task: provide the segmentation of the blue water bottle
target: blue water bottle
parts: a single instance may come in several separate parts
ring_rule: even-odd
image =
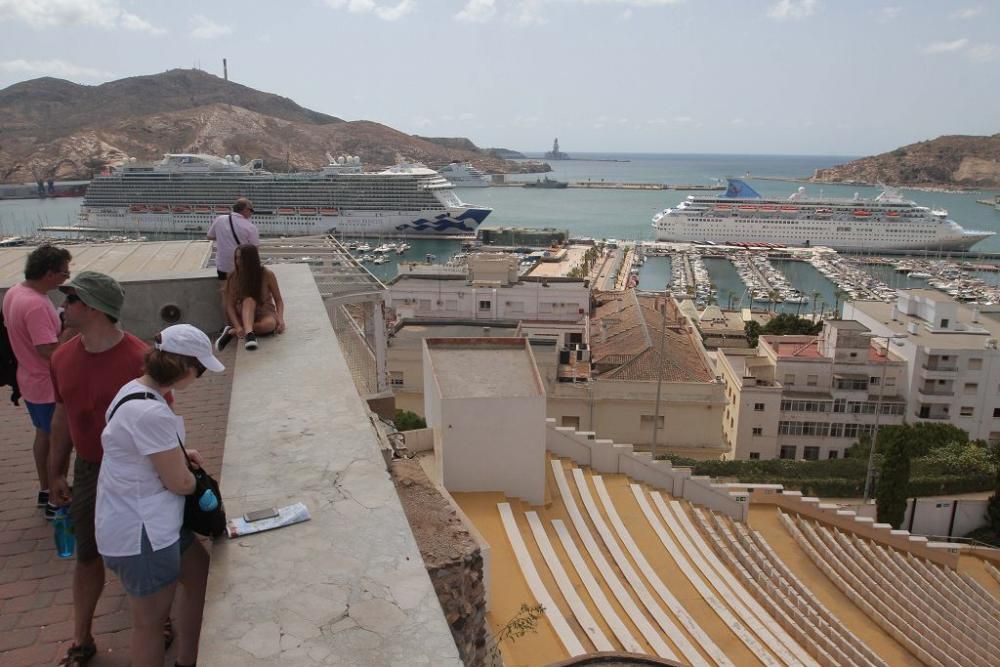
[[[58,508],[53,522],[54,528],[54,537],[57,554],[59,557],[64,559],[73,557],[75,550],[75,536],[72,521],[67,507]]]
[[[206,512],[213,511],[218,507],[218,500],[212,489],[206,489],[199,498],[198,503],[201,510]]]

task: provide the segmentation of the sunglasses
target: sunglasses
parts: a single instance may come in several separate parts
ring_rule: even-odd
[[[71,293],[65,295],[64,304],[82,303],[83,302],[81,298],[76,294]]]

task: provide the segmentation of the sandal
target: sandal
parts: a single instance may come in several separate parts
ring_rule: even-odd
[[[169,649],[175,638],[175,635],[171,619],[168,617],[164,624],[163,631],[164,649]]]
[[[96,655],[97,649],[94,643],[87,644],[82,646],[74,643],[68,650],[63,659],[58,663],[60,666],[73,667],[77,667],[85,665]]]

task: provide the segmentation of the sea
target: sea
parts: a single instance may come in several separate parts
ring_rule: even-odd
[[[726,177],[741,177],[764,196],[787,197],[802,187],[810,195],[872,197],[880,190],[868,187],[801,183],[777,179],[800,179],[810,177],[815,170],[854,160],[854,156],[573,153],[571,160],[549,162],[553,169],[547,176],[562,181],[592,181],[710,185]],[[650,221],[654,214],[683,200],[691,192],[666,190],[527,189],[516,187],[458,189],[459,196],[467,202],[494,208],[483,227],[549,227],[568,231],[571,236],[631,241],[654,240]],[[49,200],[0,200],[0,236],[31,234],[45,226],[71,226],[76,220],[81,200],[70,198]],[[956,193],[903,189],[904,196],[928,207],[948,209],[951,218],[966,228],[1000,232],[1000,211],[976,202],[979,198],[992,200],[997,190]],[[790,306],[792,310],[809,311],[816,308],[833,308],[836,288],[811,266],[798,261],[779,263],[795,287],[808,295],[819,294],[810,304]],[[395,277],[397,261],[423,260],[429,255],[441,263],[461,251],[461,242],[448,240],[414,240],[405,256],[390,255],[390,263],[365,267],[383,281]],[[718,303],[737,305],[745,289],[728,261],[708,259],[705,264],[719,292]],[[669,258],[650,257],[639,273],[641,289],[663,290],[670,276]],[[974,250],[1000,253],[1000,234],[976,245]],[[900,277],[891,270],[882,277],[897,286],[920,286],[920,281],[899,284]],[[541,175],[515,175],[511,179],[533,181]],[[525,155],[541,159],[541,153]]]

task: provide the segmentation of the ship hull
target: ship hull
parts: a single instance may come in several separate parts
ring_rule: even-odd
[[[462,235],[473,236],[492,209],[470,206],[450,209],[409,212],[358,212],[342,211],[337,215],[285,215],[257,210],[251,220],[264,236],[304,236],[331,233],[347,236],[379,236],[440,237]],[[119,232],[170,234],[205,234],[218,213],[133,213],[126,207],[82,207],[80,225],[90,228]]]
[[[714,221],[706,223],[690,222],[683,216],[665,216],[652,224],[657,241],[733,243],[769,243],[800,247],[819,246],[845,251],[896,250],[967,250],[983,239],[990,237],[992,233],[977,233],[953,230],[944,222],[932,226],[921,225],[923,233],[907,230],[904,223],[890,223],[893,227],[875,222],[861,223],[854,221],[827,220],[823,224],[831,227],[830,232],[815,229],[816,221],[808,222],[812,229],[798,229],[784,221],[774,221],[766,219],[746,219],[737,224],[724,224]],[[836,234],[837,225],[851,229],[841,235]]]

